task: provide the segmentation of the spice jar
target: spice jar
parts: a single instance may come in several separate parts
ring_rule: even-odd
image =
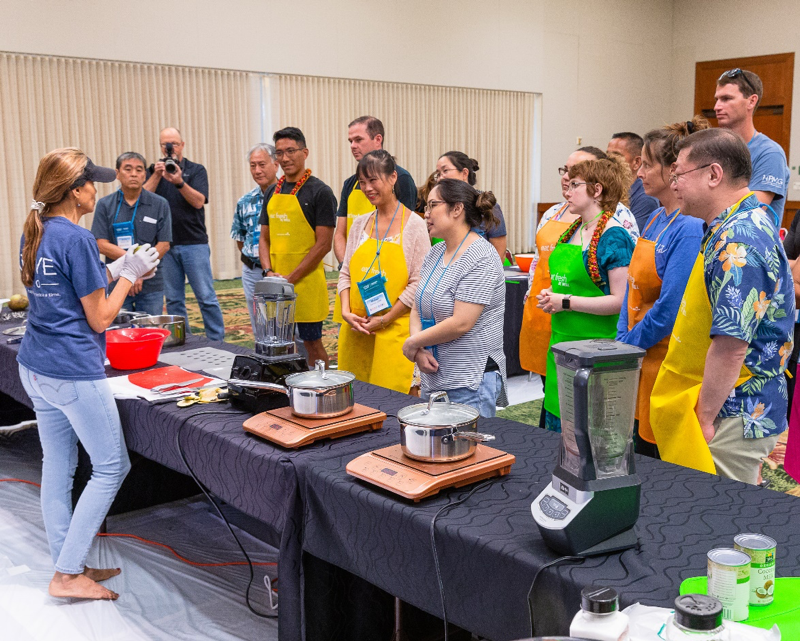
[[[723,625],[722,612],[722,604],[716,598],[700,594],[689,594],[676,597],[674,613],[668,618],[666,626],[667,630],[666,637],[667,641],[729,641],[729,634]]]

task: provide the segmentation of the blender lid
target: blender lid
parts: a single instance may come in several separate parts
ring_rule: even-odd
[[[622,362],[628,361],[632,364],[645,356],[646,351],[638,347],[610,339],[588,339],[590,340],[571,341],[563,342],[552,345],[554,357],[569,361],[570,367],[580,368],[593,366],[593,364],[617,361]]]
[[[478,418],[479,412],[473,407],[457,403],[450,402],[445,392],[434,392],[431,396],[429,402],[411,405],[401,409],[398,413],[398,419],[402,422],[425,427],[447,427],[469,423]],[[440,398],[444,398],[446,402],[435,402]]]
[[[260,295],[279,298],[293,298],[296,296],[293,285],[288,282],[285,278],[276,276],[265,277],[255,283],[254,290],[254,295]]]

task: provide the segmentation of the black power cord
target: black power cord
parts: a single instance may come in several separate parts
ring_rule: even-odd
[[[245,594],[245,599],[248,609],[254,614],[262,618],[276,618],[278,614],[265,614],[257,611],[252,605],[250,599],[250,593],[255,575],[252,561],[233,529],[231,525],[210,493],[196,475],[188,463],[181,445],[180,436],[183,429],[191,418],[202,415],[223,414],[230,416],[232,411],[231,410],[212,410],[197,412],[186,417],[178,427],[176,435],[176,443],[179,454],[188,472],[206,497],[213,506],[219,516],[224,522],[245,558],[248,564],[250,576]],[[241,415],[248,415],[251,413],[242,411]]]
[[[531,633],[531,637],[535,637],[533,598],[534,589],[538,578],[542,571],[565,561],[582,561],[588,557],[580,556],[563,556],[547,563],[541,566],[536,572],[530,587],[527,598],[529,613]]]
[[[444,626],[444,641],[448,641],[448,623],[444,588],[436,546],[435,535],[435,524],[438,517],[446,511],[465,502],[478,491],[490,485],[494,479],[490,479],[477,485],[464,497],[456,501],[447,504],[441,507],[436,513],[431,521],[430,530],[430,537],[433,557],[440,596]]]

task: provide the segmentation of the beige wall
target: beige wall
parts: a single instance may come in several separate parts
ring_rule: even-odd
[[[575,147],[577,138],[604,148],[612,132],[627,129],[642,132],[667,120],[670,113],[670,47],[672,43],[672,0],[352,0],[233,0],[225,3],[218,0],[140,0],[134,4],[110,0],[3,0],[0,50],[7,51],[285,73],[538,92],[543,94],[542,131],[542,190],[537,200],[548,201],[561,198],[555,169]]]
[[[675,29],[673,35],[671,115],[674,121],[687,118],[694,106],[695,62],[792,52],[797,51],[800,40],[797,29],[800,22],[800,3],[795,0],[773,0],[768,3],[749,0],[712,0],[701,3],[694,0],[674,0]],[[797,58],[794,68],[792,130],[788,163],[790,168],[795,167],[789,182],[788,200],[800,200],[800,178],[797,168],[800,163],[800,120],[794,114],[800,112],[800,58]]]

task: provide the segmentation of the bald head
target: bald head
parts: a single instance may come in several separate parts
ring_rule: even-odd
[[[180,132],[177,128],[171,127],[167,127],[162,129],[159,136],[159,140],[162,154],[166,155],[167,148],[166,147],[168,143],[172,143],[173,152],[178,161],[182,160],[184,143]]]

